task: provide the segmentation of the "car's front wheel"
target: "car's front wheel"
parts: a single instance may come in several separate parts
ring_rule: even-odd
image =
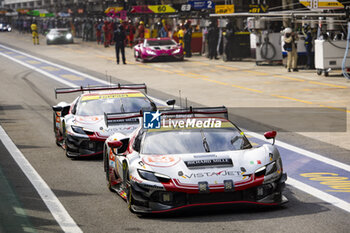
[[[67,140],[66,129],[66,125],[64,120],[62,123],[62,131],[63,141],[62,146],[64,150],[64,152],[66,156],[66,157],[71,158],[74,156],[70,156],[68,150]]]
[[[128,208],[131,212],[134,212],[132,208],[133,203],[134,205],[134,200],[133,195],[134,191],[131,184],[130,179],[129,171],[127,163],[125,163],[127,162],[123,163],[123,173],[124,171],[123,178],[124,176],[123,181],[124,190],[126,194],[127,199],[126,197]]]
[[[110,191],[113,191],[111,181],[110,169],[109,164],[109,156],[108,152],[105,147],[103,151],[104,170],[106,175],[107,186]]]

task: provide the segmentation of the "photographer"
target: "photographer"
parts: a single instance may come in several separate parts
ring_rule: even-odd
[[[283,39],[285,44],[284,45],[284,50],[287,51],[288,55],[287,56],[287,66],[288,72],[292,72],[291,71],[292,68],[294,72],[298,72],[297,65],[297,46],[296,41],[298,40],[298,36],[297,33],[293,32],[291,28],[286,28],[284,31],[284,35]]]

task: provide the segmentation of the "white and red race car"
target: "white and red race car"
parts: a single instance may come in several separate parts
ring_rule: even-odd
[[[104,167],[109,188],[117,193],[128,202],[129,209],[139,214],[168,212],[194,206],[225,205],[240,203],[274,206],[286,203],[287,199],[282,194],[287,176],[283,171],[282,162],[279,152],[273,144],[266,144],[254,149],[242,131],[226,118],[211,115],[220,114],[227,116],[227,110],[224,106],[213,108],[196,108],[168,110],[164,111],[117,114],[105,114],[107,125],[126,119],[143,119],[143,124],[135,131],[129,134],[115,133],[106,140],[103,153]],[[266,132],[264,137],[275,140],[276,131]]]
[[[105,86],[66,88],[59,88],[55,90],[55,94],[62,94],[78,92],[84,92],[71,103],[61,102],[53,107],[53,117],[54,127],[53,127],[57,145],[62,146],[65,151],[67,157],[80,157],[102,155],[104,141],[111,135],[116,132],[130,133],[139,127],[139,123],[137,119],[121,122],[117,125],[107,127],[104,120],[104,113],[118,112],[120,113],[132,111],[139,111],[142,109],[156,109],[155,103],[139,90],[147,91],[146,84],[133,84],[119,85]]]

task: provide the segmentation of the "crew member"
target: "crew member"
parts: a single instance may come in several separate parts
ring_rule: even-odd
[[[114,24],[111,20],[111,22],[109,22],[107,26],[108,32],[108,41],[109,45],[113,45],[114,41],[113,41],[114,25]]]
[[[32,25],[31,23],[31,28],[33,40],[33,44],[35,45],[39,45],[39,38],[37,25],[35,21],[33,21]]]
[[[145,34],[144,22],[142,21],[140,21],[138,28],[138,38],[139,42],[143,42]]]
[[[183,48],[184,48],[184,32],[183,28],[184,29],[182,24],[180,24],[179,29],[177,35],[178,33],[179,45],[180,43]]]
[[[96,38],[97,44],[100,44],[101,42],[101,35],[102,25],[100,23],[101,20],[99,18],[98,22],[97,20],[94,26],[96,33]]]
[[[297,34],[293,32],[291,28],[286,28],[284,31],[284,35],[283,39],[285,43],[284,46],[284,50],[286,50],[288,54],[287,57],[287,66],[288,72],[292,72],[291,71],[292,68],[294,72],[298,71],[297,66],[297,48],[296,41],[298,40],[298,36]]]
[[[191,21],[188,20],[185,24],[185,28],[184,41],[184,45],[185,55],[186,57],[190,57],[192,56],[191,49],[192,33]]]
[[[217,48],[219,37],[219,30],[215,21],[214,21],[210,23],[208,33],[208,43],[209,55],[209,59],[214,59],[212,58],[218,59],[217,56]]]
[[[235,30],[234,23],[235,22],[231,21],[226,25],[226,30],[224,35],[226,39],[225,48],[226,59],[229,61],[233,59],[234,47],[234,42]]]
[[[126,64],[125,53],[125,41],[126,37],[125,32],[123,27],[124,26],[120,24],[114,32],[114,39],[115,43],[116,57],[117,63],[118,65],[120,60],[119,55],[120,51],[122,55],[123,64]]]
[[[312,44],[312,40],[313,40],[309,24],[305,24],[303,28],[303,33],[305,37],[305,39],[304,43],[306,51],[307,59],[307,63],[306,67],[307,69],[311,69],[313,67],[312,60],[312,48],[313,48]]]
[[[131,20],[129,20],[127,25],[126,28],[126,32],[128,44],[130,47],[131,48],[132,48],[134,39],[135,29],[134,25],[133,25]]]

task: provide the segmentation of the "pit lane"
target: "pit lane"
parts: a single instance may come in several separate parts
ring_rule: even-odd
[[[32,145],[50,145],[50,150],[35,148],[29,151],[23,150],[25,155],[39,172],[51,187],[61,186],[63,190],[72,189],[79,193],[79,188],[88,192],[80,195],[79,203],[89,200],[88,189],[82,184],[90,184],[92,189],[97,193],[93,194],[100,202],[103,197],[116,204],[113,210],[110,205],[95,206],[75,206],[70,199],[58,196],[77,223],[82,225],[84,231],[101,231],[101,228],[89,228],[90,224],[86,219],[91,220],[94,224],[99,223],[110,227],[110,215],[116,216],[113,211],[121,212],[130,217],[131,221],[121,220],[125,230],[130,229],[125,226],[133,223],[132,231],[144,230],[153,231],[147,226],[142,226],[142,222],[150,224],[154,227],[158,224],[173,225],[175,233],[177,221],[183,222],[186,231],[204,231],[222,229],[223,232],[232,230],[245,231],[253,231],[259,229],[259,222],[263,219],[266,229],[278,231],[280,226],[275,226],[274,222],[275,218],[283,218],[288,217],[287,225],[302,221],[311,224],[307,231],[313,232],[317,230],[324,231],[322,227],[314,227],[318,217],[325,218],[321,225],[331,231],[344,231],[349,230],[344,217],[349,214],[331,206],[293,188],[288,185],[287,196],[291,201],[285,209],[270,211],[260,211],[255,209],[244,211],[242,215],[237,211],[225,211],[224,214],[210,213],[202,215],[197,213],[192,218],[190,213],[184,218],[178,216],[170,219],[140,219],[133,221],[136,217],[128,213],[123,202],[116,199],[113,194],[105,191],[103,171],[100,161],[67,161],[60,149],[53,146],[51,123],[51,113],[49,104],[55,103],[52,88],[63,85],[53,81],[48,81],[47,76],[31,72],[22,67],[5,60],[1,59],[6,68],[4,72],[10,77],[18,73],[17,77],[4,81],[5,89],[1,98],[11,102],[19,102],[21,106],[26,105],[23,109],[16,110],[16,114],[9,111],[4,112],[9,115],[11,120],[20,121],[20,125],[1,122],[16,143],[21,140]],[[349,174],[336,167],[319,167],[318,160],[306,159],[310,163],[306,163],[305,158],[300,160],[296,155],[287,151],[286,156],[290,153],[290,162],[300,161],[304,162],[300,167],[309,168],[313,171],[318,168],[329,169],[344,177],[349,177]],[[51,168],[51,161],[47,158],[53,159],[60,166],[66,166],[67,176],[61,175],[57,177],[51,177],[51,169],[54,174],[60,174],[58,168]],[[91,183],[89,175],[76,174],[76,169],[80,172],[87,167],[86,174],[101,174],[103,177],[94,176],[95,183]],[[101,208],[107,213],[96,219],[93,213],[96,208]],[[37,137],[23,138],[23,131],[20,127],[24,128],[27,136],[33,134]],[[152,90],[150,94],[162,98],[163,94]],[[337,226],[326,226],[326,221],[338,222]],[[338,151],[339,155],[344,151],[335,149],[330,146],[328,150]],[[39,157],[46,157],[44,154],[48,154],[46,161],[40,161]],[[14,90],[20,90],[27,87],[17,96]],[[296,171],[297,177],[302,172],[310,172],[306,170]],[[78,77],[77,73],[64,73],[64,75],[73,75]],[[304,231],[307,227],[303,225],[298,229]],[[285,168],[288,174],[288,166],[285,161]],[[40,65],[36,62],[24,64]],[[61,98],[68,101],[72,98],[67,97]],[[262,143],[259,139],[255,139],[257,144]],[[60,179],[68,182],[62,185]],[[16,54],[6,54],[16,56],[24,56]],[[39,152],[43,155],[33,156]],[[28,99],[34,100],[28,104]],[[85,210],[83,215],[79,210]],[[69,81],[83,81],[70,79]],[[286,159],[283,153],[281,158]],[[314,164],[314,166],[310,168],[310,164]],[[10,72],[5,71],[12,68]],[[92,80],[86,82],[91,84]],[[290,231],[295,232],[295,228]],[[88,164],[92,166],[83,166]],[[341,158],[346,161],[346,158]]]

